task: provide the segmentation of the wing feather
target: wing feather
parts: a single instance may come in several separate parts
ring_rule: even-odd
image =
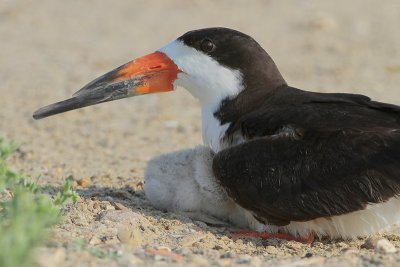
[[[289,94],[296,97],[275,96],[274,102],[266,103],[263,107],[248,113],[230,124],[227,136],[239,133],[248,141],[230,147],[217,153],[213,161],[213,170],[216,177],[229,194],[238,204],[254,213],[256,217],[277,225],[285,225],[292,221],[305,221],[321,217],[340,215],[365,208],[368,204],[382,202],[400,194],[400,110],[398,106],[372,101],[365,96],[342,94],[322,94],[294,91]]]

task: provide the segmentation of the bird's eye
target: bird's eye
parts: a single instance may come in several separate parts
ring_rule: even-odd
[[[200,46],[202,51],[206,52],[210,52],[214,50],[215,46],[213,42],[212,41],[208,39],[204,39],[203,41],[202,39]]]

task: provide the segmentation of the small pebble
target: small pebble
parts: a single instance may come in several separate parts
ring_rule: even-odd
[[[122,204],[117,202],[115,202],[113,203],[113,204],[116,210],[127,210],[129,209]]]
[[[389,240],[385,239],[379,239],[377,243],[375,249],[375,251],[386,254],[390,253],[394,253],[398,250],[395,247]]]
[[[142,237],[140,232],[123,225],[121,226],[119,226],[118,229],[117,237],[120,241],[121,243],[136,247],[140,245],[142,242]]]
[[[100,209],[100,206],[98,202],[94,202],[93,205],[93,209],[97,210]]]
[[[388,240],[384,238],[368,238],[361,247],[361,248],[368,249],[375,249],[376,252],[387,254],[388,253],[393,253],[397,251],[397,250],[393,244]]]
[[[105,200],[109,202],[113,202],[114,201],[113,197],[109,196],[107,196],[106,195]]]
[[[347,247],[349,248],[345,248],[340,251],[344,254],[354,254],[359,253],[359,249],[358,249],[354,247]]]
[[[183,256],[186,256],[190,254],[190,250],[189,250],[185,248],[177,248],[175,252]]]
[[[205,251],[205,249],[198,247],[194,247],[192,250],[193,253],[196,254],[200,255],[204,255]]]
[[[199,221],[194,221],[194,223],[198,226],[202,228],[207,228],[207,224],[203,222]]]
[[[184,247],[189,247],[193,245],[195,243],[203,239],[203,238],[207,236],[204,234],[189,234],[182,238],[182,240],[180,242],[181,246]]]
[[[247,255],[243,255],[239,257],[236,261],[236,263],[241,264],[248,264],[251,260],[252,257],[251,256],[246,254]]]
[[[373,237],[369,238],[361,245],[361,248],[368,249],[374,249],[376,246],[379,239],[377,238],[371,238]]]
[[[216,245],[212,248],[215,250],[219,250],[223,249],[223,247],[219,245]]]
[[[86,177],[79,179],[77,182],[78,185],[82,187],[87,187],[89,186],[91,182],[90,177]]]
[[[159,246],[155,248],[158,250],[161,251],[171,252],[171,248],[164,246]]]
[[[222,258],[232,258],[236,257],[236,254],[233,252],[227,252],[223,254],[219,257]]]
[[[316,30],[329,31],[336,30],[339,26],[335,18],[327,14],[318,14],[308,22],[308,25],[307,25],[309,29]]]
[[[98,236],[94,236],[90,239],[89,244],[92,245],[97,245],[101,243],[102,242],[100,238]]]
[[[305,255],[306,258],[309,258],[313,256],[313,253],[309,252],[308,251]]]

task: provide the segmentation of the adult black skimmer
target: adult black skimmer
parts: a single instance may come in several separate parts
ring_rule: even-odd
[[[272,59],[254,39],[240,32],[224,28],[209,28],[189,32],[155,52],[130,62],[94,80],[80,90],[70,99],[39,109],[33,116],[37,119],[74,109],[122,98],[157,92],[173,91],[178,85],[184,87],[201,102],[202,110],[202,131],[204,146],[160,156],[150,161],[145,176],[146,182],[145,189],[147,197],[158,208],[188,213],[192,215],[203,214],[263,233],[267,236],[279,236],[279,232],[305,237],[312,233],[322,236],[353,238],[374,233],[400,222],[400,106],[376,102],[365,96],[353,94],[308,92],[287,85]]]

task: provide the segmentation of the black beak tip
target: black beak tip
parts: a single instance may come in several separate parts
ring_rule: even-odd
[[[38,115],[38,111],[35,111],[32,116],[33,118],[33,119],[37,120],[41,119],[41,117],[39,113]]]
[[[74,109],[84,106],[83,103],[76,98],[72,98],[59,102],[40,108],[33,113],[33,119],[37,120],[57,114],[65,112]]]
[[[50,115],[47,115],[44,109],[46,108],[40,108],[36,110],[32,115],[33,119],[38,120],[46,117]]]

